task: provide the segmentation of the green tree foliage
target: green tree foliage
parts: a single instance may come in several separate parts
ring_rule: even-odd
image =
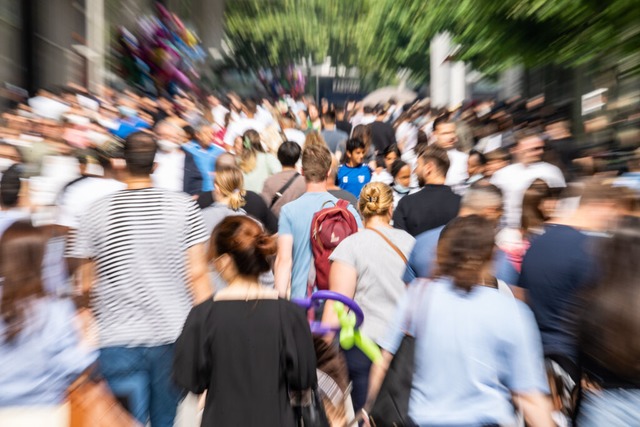
[[[615,53],[622,57],[640,50],[640,8],[636,0],[504,0],[500,2],[489,0],[461,0],[455,10],[450,29],[462,47],[459,55],[461,59],[469,60],[480,70],[500,70],[517,63],[532,66],[547,64],[556,64],[571,67],[586,63],[605,54]]]
[[[358,65],[364,75],[380,81],[392,81],[399,69],[408,69],[414,78],[422,81],[429,75],[429,42],[439,31],[449,31],[460,46],[457,57],[471,63],[476,69],[491,73],[518,64],[534,66],[552,63],[570,67],[586,63],[604,55],[622,57],[640,52],[640,9],[638,0],[351,0],[238,0],[227,2],[227,33],[236,53],[239,63],[248,66],[289,64],[310,56],[317,62],[330,55],[335,63],[348,66]]]
[[[362,20],[368,13],[369,0],[235,0],[227,2],[226,16],[226,30],[229,41],[234,50],[237,63],[242,66],[265,66],[278,67],[300,62],[302,58],[311,58],[316,63],[322,62],[326,56],[331,56],[333,63],[349,66],[357,65],[356,41],[362,28]]]

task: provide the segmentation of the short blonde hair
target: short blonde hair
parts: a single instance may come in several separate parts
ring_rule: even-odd
[[[223,197],[229,198],[229,207],[234,210],[237,210],[246,204],[244,197],[247,192],[243,189],[244,183],[243,174],[239,168],[235,166],[222,166],[217,168],[216,167],[214,183],[215,187]]]
[[[365,219],[375,216],[382,216],[388,214],[393,205],[393,192],[390,186],[381,182],[371,182],[364,186],[360,194],[359,203],[359,211]]]

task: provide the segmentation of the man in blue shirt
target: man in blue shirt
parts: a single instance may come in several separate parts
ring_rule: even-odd
[[[310,236],[313,217],[315,213],[326,207],[338,202],[338,198],[327,192],[326,180],[331,168],[331,154],[326,146],[311,145],[303,150],[302,159],[302,173],[306,182],[306,192],[297,199],[283,206],[280,212],[279,225],[278,250],[274,268],[276,288],[283,297],[290,293],[291,298],[304,298],[307,293],[309,274],[313,259]],[[360,229],[362,224],[355,209],[350,205],[349,210],[354,216]]]
[[[213,191],[213,173],[215,169],[216,158],[226,151],[213,144],[213,131],[211,127],[207,125],[201,125],[196,128],[189,126],[185,126],[184,130],[190,136],[190,141],[183,146],[183,149],[192,155],[198,169],[203,176],[202,191],[204,192]]]
[[[502,193],[498,188],[485,181],[481,181],[472,185],[467,191],[462,199],[460,211],[458,216],[479,215],[497,223],[502,213]],[[436,251],[439,238],[444,226],[440,226],[422,233],[416,237],[416,243],[407,262],[417,277],[430,278],[436,261]],[[494,254],[494,269],[496,278],[503,281],[509,285],[516,285],[518,281],[518,273],[508,260],[506,254],[498,248]],[[412,274],[406,269],[403,279],[407,282],[411,280]]]
[[[118,127],[114,129],[110,129],[114,135],[124,139],[130,134],[143,129],[147,129],[151,128],[151,125],[143,120],[138,115],[139,113],[137,109],[133,107],[133,102],[127,99],[122,99],[118,108],[121,117],[115,121],[118,125]]]
[[[354,138],[347,141],[346,150],[346,163],[341,165],[338,170],[337,185],[342,189],[348,191],[358,198],[363,187],[371,181],[372,174],[368,166],[363,163],[365,152],[365,145],[362,140]]]

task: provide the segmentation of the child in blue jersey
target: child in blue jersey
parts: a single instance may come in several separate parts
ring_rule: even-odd
[[[345,157],[343,158],[344,163],[339,167],[337,175],[337,185],[341,188],[351,193],[358,199],[362,188],[371,181],[372,173],[368,166],[363,163],[365,152],[365,143],[360,139],[354,138],[347,141]]]

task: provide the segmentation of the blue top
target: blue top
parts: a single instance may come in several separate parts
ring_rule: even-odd
[[[523,259],[519,285],[528,290],[527,299],[537,321],[541,333],[545,354],[565,356],[577,363],[578,353],[576,322],[576,315],[580,307],[579,294],[589,285],[595,281],[595,262],[594,249],[596,237],[565,225],[549,224],[545,228],[545,233],[535,239]]]
[[[441,226],[422,233],[416,237],[416,243],[409,257],[408,262],[415,273],[416,277],[426,278],[430,278],[436,262],[436,257],[437,247],[440,235],[445,226]],[[507,284],[514,285],[518,283],[519,274],[509,261],[506,253],[497,247],[494,253],[494,273],[496,278],[503,281]],[[404,274],[403,279],[406,283],[410,282],[413,278],[411,274],[407,269]]]
[[[367,165],[363,164],[356,167],[351,167],[343,164],[338,168],[337,179],[337,183],[340,188],[350,192],[357,198],[359,198],[362,188],[371,181],[372,176],[371,171]]]
[[[129,134],[133,133],[142,129],[149,129],[151,126],[144,121],[136,117],[129,117],[117,120],[119,127],[111,132],[124,140]]]
[[[503,295],[491,288],[478,286],[467,293],[457,289],[449,279],[440,279],[433,281],[415,280],[400,303],[388,336],[381,342],[381,346],[392,353],[396,352],[404,335],[404,327],[415,336],[415,366],[408,415],[420,426],[479,426],[485,424],[513,425],[515,416],[510,392],[523,393],[539,392],[547,393],[548,389],[539,334],[532,313],[523,303]],[[411,310],[413,321],[406,323],[406,311]]]
[[[183,145],[184,150],[192,154],[197,167],[203,177],[202,190],[204,192],[213,190],[213,177],[212,175],[215,170],[215,165],[216,159],[226,151],[212,143],[208,148],[202,147],[198,142],[193,140]]]
[[[79,337],[74,326],[74,308],[71,301],[46,297],[34,301],[27,311],[28,321],[15,342],[10,343],[4,342],[5,324],[0,319],[0,391],[0,407],[17,406],[25,406],[58,405],[64,401],[66,390],[73,381],[97,359],[97,352],[91,351],[80,346]]]
[[[308,279],[313,257],[310,239],[311,227],[314,214],[322,209],[324,204],[329,201],[337,204],[339,199],[327,192],[307,192],[295,200],[283,206],[280,212],[278,230],[280,235],[293,235],[293,265],[291,279],[291,298],[306,298]],[[355,209],[349,204],[348,209],[354,216],[359,228],[362,228],[361,220]],[[326,207],[332,207],[332,203],[327,203]]]

